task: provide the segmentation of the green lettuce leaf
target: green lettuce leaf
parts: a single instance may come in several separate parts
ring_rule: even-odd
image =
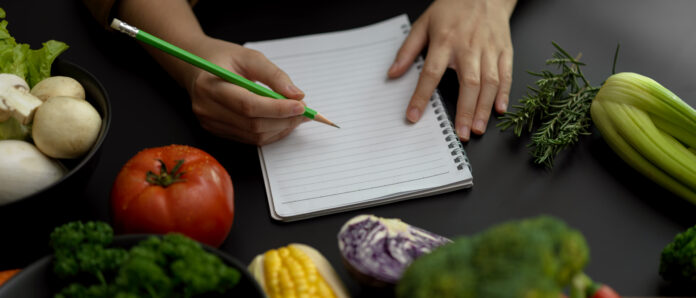
[[[50,76],[51,65],[56,58],[63,52],[69,48],[64,42],[52,40],[43,43],[43,47],[35,50],[30,48],[28,44],[17,43],[7,29],[8,22],[3,19],[0,23],[0,72],[5,73],[12,73],[25,79],[31,88],[40,81]],[[0,8],[0,20],[5,18],[5,11]]]
[[[51,73],[51,66],[54,60],[63,52],[68,49],[68,46],[63,42],[52,40],[43,43],[43,48],[36,50],[31,50],[28,55],[26,63],[28,70],[27,83],[32,87],[43,79],[50,77]]]
[[[26,125],[23,125],[13,117],[10,117],[9,119],[0,123],[0,140],[12,139],[21,140],[26,140],[28,136],[30,131],[30,127]]]

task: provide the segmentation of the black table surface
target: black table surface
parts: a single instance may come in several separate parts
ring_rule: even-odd
[[[270,218],[256,147],[218,138],[202,130],[191,110],[188,95],[145,52],[137,43],[122,35],[107,32],[94,21],[80,1],[13,0],[0,3],[7,13],[10,32],[19,41],[37,47],[45,40],[58,39],[72,46],[61,57],[84,67],[104,83],[111,100],[113,119],[96,168],[86,188],[73,190],[83,209],[75,218],[109,220],[108,200],[112,182],[123,164],[141,149],[172,144],[185,144],[200,148],[213,155],[230,172],[235,188],[235,219],[233,228],[221,249],[247,264],[256,254],[293,242],[306,243],[320,250],[331,262],[354,296],[373,294],[352,279],[342,265],[335,235],[344,222],[355,215],[366,213],[395,218],[448,237],[471,234],[502,221],[546,214],[554,215],[583,232],[591,248],[591,260],[585,271],[595,279],[610,284],[623,295],[688,295],[688,291],[663,282],[658,274],[659,256],[662,249],[677,233],[696,223],[695,208],[638,174],[620,160],[595,131],[557,159],[555,169],[548,171],[531,163],[526,146],[528,138],[520,140],[494,127],[500,120],[492,119],[484,136],[475,138],[464,146],[473,165],[474,187],[470,189],[290,223],[279,223]],[[581,52],[587,78],[598,85],[610,74],[615,46],[622,44],[616,70],[637,72],[655,79],[696,107],[696,86],[691,71],[696,68],[696,17],[696,2],[687,0],[674,1],[596,0],[588,1],[522,0],[517,6],[510,23],[515,54],[511,103],[516,103],[535,80],[524,71],[541,69],[553,50],[551,41],[555,41],[574,54]],[[346,29],[366,25],[404,13],[413,21],[426,9],[429,1],[294,1],[250,3],[208,0],[200,2],[195,11],[208,35],[239,43]],[[455,105],[458,86],[456,74],[449,70],[439,86],[449,106]],[[6,264],[22,266],[39,255],[0,255]]]

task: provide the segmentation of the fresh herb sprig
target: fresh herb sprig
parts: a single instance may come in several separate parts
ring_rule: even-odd
[[[600,86],[592,86],[581,71],[581,67],[586,65],[579,61],[579,56],[575,58],[553,41],[552,44],[557,50],[545,64],[556,66],[558,71],[543,70],[538,72],[527,72],[538,78],[535,87],[528,86],[529,92],[520,100],[520,104],[511,106],[515,111],[504,113],[500,118],[501,122],[496,125],[504,131],[512,126],[515,135],[519,137],[525,129],[530,133],[536,128],[531,137],[530,152],[536,164],[544,164],[548,169],[552,168],[555,157],[562,151],[577,142],[580,136],[589,134],[592,121],[589,113],[592,100],[599,90]]]

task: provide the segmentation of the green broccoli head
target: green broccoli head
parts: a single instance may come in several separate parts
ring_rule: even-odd
[[[201,294],[214,292],[223,293],[235,286],[241,275],[236,269],[227,266],[217,257],[205,251],[200,244],[189,238],[179,234],[168,234],[160,238],[156,237],[150,237],[131,248],[129,258],[121,267],[116,279],[116,285],[119,290],[140,295],[150,295],[154,293],[161,297],[189,297]]]
[[[460,297],[464,298],[477,297],[476,285],[477,273],[470,263],[474,248],[472,239],[465,237],[460,237],[451,243],[440,247],[429,254],[421,256],[407,268],[396,288],[397,297]]]
[[[162,252],[172,258],[170,268],[173,278],[179,281],[185,289],[187,295],[195,295],[212,292],[223,293],[236,285],[241,276],[238,270],[227,266],[216,256],[207,252],[196,242],[189,238],[179,234],[170,234],[163,237]]]
[[[126,257],[126,250],[113,248],[109,249],[103,247],[113,240],[113,230],[109,225],[103,222],[71,222],[54,229],[50,236],[50,244],[54,251],[54,272],[60,277],[64,278],[73,277],[85,273],[93,276],[100,281],[104,281],[104,272],[116,269]]]
[[[551,297],[557,298],[563,287],[567,285],[575,274],[579,273],[588,261],[588,248],[583,236],[578,232],[569,228],[560,220],[546,216],[510,222],[497,225],[475,236],[460,238],[416,260],[407,270],[397,286],[397,296],[402,297]]]
[[[691,282],[696,281],[696,225],[681,233],[677,234],[671,243],[666,246],[661,253],[659,273],[665,280],[678,281],[687,281]]]
[[[122,264],[115,279],[115,285],[119,292],[132,294],[138,297],[172,297],[173,287],[173,283],[171,279],[167,274],[166,269],[157,264],[155,259],[142,255],[131,255],[127,261]]]
[[[73,283],[64,288],[58,293],[53,298],[68,298],[72,297],[89,298],[93,298],[108,297],[113,296],[112,291],[109,286],[100,284],[98,285],[85,286],[85,285],[77,283]]]
[[[74,249],[83,244],[107,245],[112,242],[114,233],[112,228],[106,222],[96,222],[92,221],[85,223],[78,221],[74,222],[70,222],[54,229],[50,236],[50,245],[55,251],[68,250]]]
[[[178,234],[171,234],[160,237],[149,237],[127,250],[120,248],[107,248],[113,238],[113,231],[108,224],[100,222],[71,222],[55,229],[51,235],[51,246],[54,251],[54,273],[70,284],[61,290],[55,297],[188,297],[210,293],[225,293],[236,285],[241,276],[238,270],[228,266],[216,256],[205,251],[199,243],[185,236]]]

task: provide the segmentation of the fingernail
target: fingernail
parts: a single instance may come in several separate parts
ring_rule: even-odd
[[[507,111],[507,103],[503,103],[500,105],[500,109],[503,111]]]
[[[303,111],[305,110],[303,106],[297,106],[293,108],[293,113],[299,115],[305,112]]]
[[[459,137],[463,140],[467,141],[469,138],[470,132],[468,127],[466,126],[460,126],[457,130]]]
[[[474,124],[474,128],[477,132],[481,133],[485,132],[485,127],[486,129],[484,122],[481,120],[476,120]]]
[[[394,62],[390,68],[389,67],[388,74],[391,74],[396,71],[399,65],[399,61],[394,61]]]
[[[305,117],[304,116],[302,122],[305,123],[303,122],[308,122],[312,120],[312,119]]]
[[[420,116],[420,111],[416,108],[415,107],[408,110],[407,117],[411,122],[416,122],[419,120]]]
[[[289,85],[287,89],[291,94],[300,95],[304,93],[300,90],[300,89],[293,85]]]

